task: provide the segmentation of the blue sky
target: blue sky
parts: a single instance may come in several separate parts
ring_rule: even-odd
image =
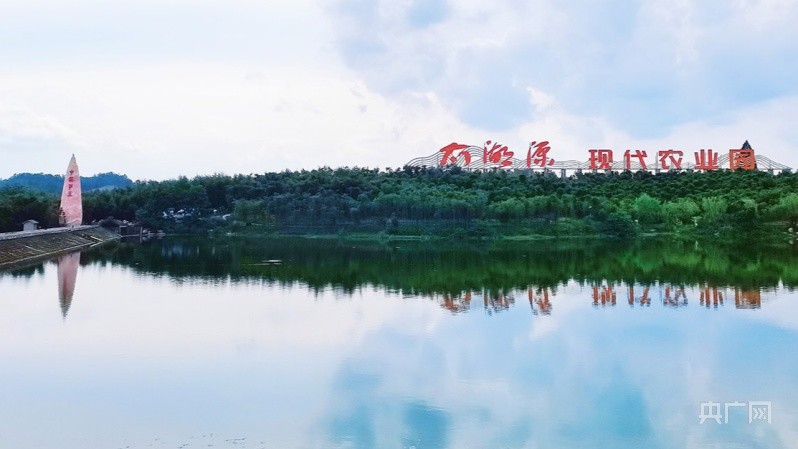
[[[793,0],[551,1],[344,0],[206,1],[9,1],[0,4],[0,157],[0,178],[24,171],[61,173],[74,152],[85,174],[116,170],[135,178],[158,179],[217,172],[240,173],[331,166],[397,167],[417,156],[429,155],[452,141],[479,145],[486,140],[500,141],[522,152],[531,140],[550,140],[556,159],[585,159],[588,148],[682,149],[687,154],[704,147],[725,151],[748,139],[759,152],[796,168],[798,136],[791,119],[798,107],[798,39],[793,24],[798,22],[798,2]]]

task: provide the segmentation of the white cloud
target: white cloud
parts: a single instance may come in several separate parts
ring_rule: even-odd
[[[135,178],[156,179],[217,172],[240,173],[331,166],[397,167],[416,156],[427,155],[454,140],[478,145],[489,139],[501,141],[524,153],[530,140],[551,140],[555,159],[585,159],[588,147],[683,148],[688,151],[708,146],[733,148],[748,138],[758,150],[782,162],[798,166],[792,150],[798,140],[789,119],[798,91],[791,81],[798,65],[790,55],[798,40],[791,25],[798,16],[795,1],[688,2],[629,1],[620,6],[589,2],[439,2],[424,9],[410,1],[351,2],[276,2],[190,3],[178,1],[103,4],[78,0],[68,2],[5,2],[0,9],[0,55],[6,63],[0,70],[0,151],[0,177],[23,171],[60,173],[74,151],[85,174],[114,170]]]

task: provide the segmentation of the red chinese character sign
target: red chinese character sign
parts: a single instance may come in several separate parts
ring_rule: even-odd
[[[453,142],[445,146],[439,150],[435,158],[437,166],[442,167],[455,165],[467,168],[481,169],[486,168],[501,168],[506,169],[521,168],[521,161],[514,158],[515,152],[509,149],[509,147],[498,142],[488,140],[481,147]],[[412,161],[407,165],[412,166],[429,166],[429,158],[419,158]]]
[[[596,170],[600,169],[607,170],[612,170],[613,154],[612,150],[608,149],[590,149],[589,152],[590,156],[589,161],[589,168],[592,170]]]
[[[633,153],[628,149],[624,154],[624,166],[626,170],[632,170],[632,158],[637,159],[641,169],[646,171],[647,167],[645,160],[648,152],[644,151],[637,150]]]
[[[702,148],[700,151],[694,153],[695,157],[695,169],[699,170],[703,170],[707,171],[716,170],[720,168],[718,161],[718,154],[711,149],[706,150]]]
[[[82,210],[82,195],[79,171],[74,154],[69,163],[66,174],[62,191],[59,215],[59,223],[63,226],[77,226],[82,224],[83,215]]]
[[[609,148],[596,148],[587,150],[587,161],[565,160],[555,159],[550,141],[533,141],[529,143],[526,157],[515,158],[517,153],[508,146],[493,140],[489,140],[480,146],[463,144],[454,142],[445,146],[431,156],[413,159],[406,165],[413,167],[446,167],[454,165],[468,169],[481,170],[486,169],[537,170],[548,171],[559,170],[562,176],[566,176],[566,171],[577,172],[584,170],[627,171],[683,171],[688,170],[711,171],[720,169],[782,171],[791,168],[763,156],[757,157],[752,147],[746,141],[742,148],[729,150],[728,155],[719,153],[710,148],[705,148],[692,152],[693,158],[685,157],[686,152],[678,149],[658,150],[654,152],[638,149],[634,150],[630,149],[624,152],[622,162],[616,163],[614,151]]]
[[[471,156],[468,150],[469,146],[455,143],[452,143],[438,151],[442,154],[439,166],[444,166],[457,164],[458,160],[462,157],[466,166],[470,165],[471,161]]]
[[[731,149],[729,153],[729,168],[732,170],[742,169],[743,170],[756,170],[756,159],[753,149],[739,149],[741,150]]]
[[[660,168],[664,170],[676,169],[677,170],[681,169],[681,165],[682,161],[683,151],[675,150],[671,149],[667,150],[659,151],[658,155],[659,159]]]
[[[552,166],[555,161],[547,156],[551,148],[548,141],[539,142],[534,141],[530,143],[527,155],[526,166],[528,168],[536,167],[545,168]]]
[[[512,158],[515,152],[510,151],[507,146],[502,145],[498,143],[492,143],[491,141],[487,141],[483,147],[483,162],[487,165],[497,165],[503,168],[513,166]]]

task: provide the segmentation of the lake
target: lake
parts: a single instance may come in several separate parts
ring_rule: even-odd
[[[20,448],[792,448],[798,445],[798,253],[791,245],[657,240],[600,243],[590,241],[447,244],[436,242],[373,243],[317,239],[174,238],[137,244],[116,242],[14,271],[0,272],[0,448]]]

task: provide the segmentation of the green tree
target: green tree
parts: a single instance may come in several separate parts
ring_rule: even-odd
[[[779,220],[783,220],[788,222],[788,226],[795,230],[798,228],[798,194],[794,193],[790,193],[785,196],[781,197],[776,205],[771,210],[772,215]]]
[[[697,204],[692,200],[688,198],[681,198],[674,201],[667,202],[663,207],[663,214],[668,224],[672,226],[675,226],[693,223],[693,217],[699,216],[700,210]]]
[[[653,224],[660,223],[662,219],[662,206],[661,202],[645,193],[643,193],[636,198],[632,204],[632,210],[636,219],[643,224]]]
[[[723,219],[726,215],[728,207],[727,201],[719,197],[708,197],[703,199],[702,198],[701,209],[702,209],[701,220],[702,224],[707,226],[714,225]]]
[[[265,224],[268,220],[268,215],[266,207],[262,201],[256,200],[239,200],[235,202],[234,211],[234,216],[237,221],[244,223],[248,226],[254,224]]]

